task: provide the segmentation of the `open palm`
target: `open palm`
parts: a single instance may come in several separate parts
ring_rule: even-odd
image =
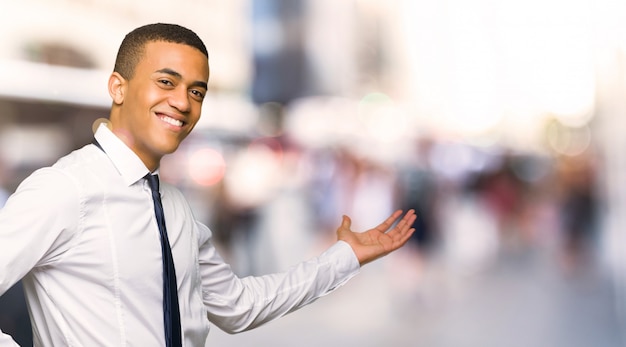
[[[343,216],[342,224],[337,230],[337,235],[338,239],[346,242],[351,246],[357,257],[361,265],[363,265],[388,254],[404,245],[408,240],[414,231],[411,227],[416,217],[414,210],[409,210],[399,222],[392,228],[393,223],[402,215],[402,210],[397,210],[383,222],[374,228],[363,232],[354,232],[350,229],[351,225],[351,219],[347,216]]]

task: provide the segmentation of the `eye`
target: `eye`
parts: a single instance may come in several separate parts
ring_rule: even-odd
[[[170,81],[166,79],[160,79],[159,78],[158,83],[163,85],[166,86],[173,86],[173,83]]]
[[[202,91],[193,89],[190,92],[195,98],[199,100],[203,100],[205,95],[204,94]]]

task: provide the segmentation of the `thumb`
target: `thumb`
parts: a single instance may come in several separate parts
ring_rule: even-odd
[[[348,216],[344,215],[343,214],[341,225],[337,228],[336,232],[339,239],[342,239],[345,235],[350,233],[351,221],[351,220]]]
[[[351,220],[349,216],[343,215],[343,217],[341,227],[346,229],[350,230],[351,224]]]

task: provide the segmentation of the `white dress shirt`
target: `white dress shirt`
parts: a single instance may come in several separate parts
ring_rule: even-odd
[[[88,145],[65,156],[52,166],[38,170],[24,180],[0,212],[0,295],[22,278],[32,323],[35,346],[164,346],[161,249],[150,189],[144,177],[149,171],[136,155],[103,124],[94,135],[105,151],[93,145]],[[211,242],[211,230],[194,219],[191,208],[178,189],[162,181],[161,191],[168,234],[175,263],[184,346],[204,346],[209,330],[209,321],[229,333],[244,331],[293,311],[336,289],[359,271],[359,264],[349,245],[339,241],[320,256],[300,264],[283,273],[257,277],[238,278],[218,254]],[[0,333],[0,347],[17,346],[10,336]]]

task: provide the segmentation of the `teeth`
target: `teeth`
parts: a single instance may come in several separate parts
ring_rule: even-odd
[[[162,116],[161,119],[166,122],[172,125],[181,127],[183,124],[183,122],[179,120],[177,120],[167,116]]]

